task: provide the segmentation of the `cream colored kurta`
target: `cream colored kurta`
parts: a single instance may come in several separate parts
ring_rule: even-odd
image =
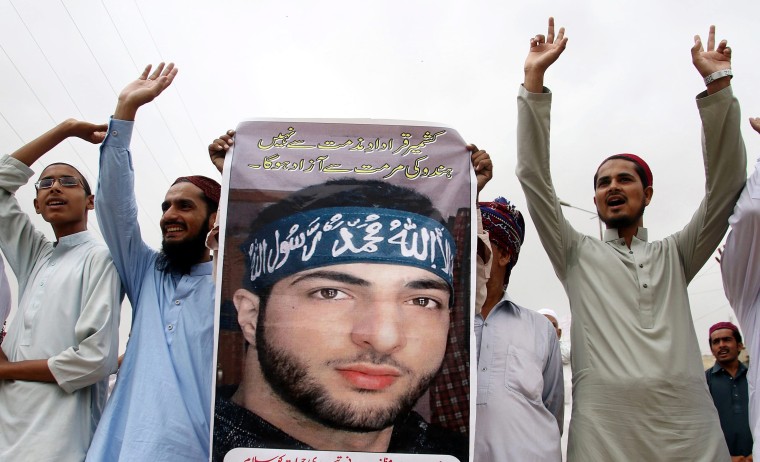
[[[607,230],[604,241],[578,233],[565,219],[551,180],[549,164],[549,128],[551,93],[532,94],[521,87],[518,96],[518,175],[527,198],[529,210],[544,247],[568,296],[573,317],[572,330],[573,408],[569,433],[568,460],[579,462],[602,461],[730,461],[718,418],[707,389],[689,305],[687,284],[711,256],[727,230],[727,221],[745,180],[746,154],[739,127],[741,111],[730,87],[711,96],[698,96],[697,103],[703,123],[703,149],[707,181],[706,196],[689,223],[680,231],[660,241],[648,242],[646,229],[640,228],[629,249],[614,229]]]

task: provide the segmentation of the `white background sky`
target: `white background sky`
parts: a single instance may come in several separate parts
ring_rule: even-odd
[[[702,198],[704,178],[700,148],[700,127],[694,96],[705,88],[689,57],[694,34],[705,36],[711,23],[734,50],[732,86],[744,109],[743,131],[751,167],[760,152],[760,138],[746,123],[747,115],[760,115],[760,63],[756,46],[760,2],[578,0],[573,2],[472,0],[468,1],[278,1],[0,0],[0,151],[8,154],[69,116],[104,123],[112,113],[119,90],[138,75],[146,63],[174,60],[181,71],[172,87],[153,104],[140,110],[133,145],[141,223],[145,240],[158,247],[160,203],[173,178],[189,173],[220,177],[207,161],[206,146],[220,133],[251,117],[406,119],[437,122],[454,128],[468,141],[488,150],[495,164],[495,176],[482,195],[483,200],[502,194],[527,213],[524,197],[514,174],[516,111],[515,99],[530,36],[545,32],[549,14],[567,29],[568,49],[548,73],[546,83],[554,91],[552,166],[558,196],[576,206],[593,210],[592,176],[601,159],[615,152],[633,152],[645,157],[653,169],[655,196],[644,218],[652,239],[659,239],[683,227]],[[553,307],[566,325],[571,320],[566,297],[528,219],[526,241],[508,291],[517,302],[533,309]],[[708,354],[707,328],[713,323],[733,317],[722,291],[718,264],[710,260],[690,286],[692,309],[701,349]],[[63,160],[79,166],[94,184],[97,176],[98,148],[76,139],[64,143],[34,166],[37,172],[48,163]],[[568,209],[565,214],[579,230],[596,236],[597,224],[590,214]],[[24,208],[32,214],[33,185],[29,184],[16,195]],[[129,317],[122,317],[122,345],[129,328]],[[38,227],[52,237],[50,227],[36,217]],[[93,215],[89,227],[98,229]]]

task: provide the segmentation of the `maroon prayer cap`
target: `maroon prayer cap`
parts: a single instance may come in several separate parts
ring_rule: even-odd
[[[198,187],[208,199],[212,201],[218,205],[220,200],[221,188],[220,184],[214,180],[204,176],[198,175],[193,175],[195,176],[180,177],[176,179],[172,186],[178,184],[176,183],[188,182]]]
[[[647,186],[652,186],[653,182],[653,176],[650,168],[646,162],[641,158],[635,154],[625,153],[617,154],[607,157],[599,166],[598,171],[601,166],[605,163],[610,160],[617,159],[624,159],[632,162],[638,165],[644,170],[647,182]]]
[[[711,334],[717,330],[724,329],[729,329],[733,331],[734,332],[739,333],[739,329],[737,326],[730,322],[720,322],[715,324],[709,328],[709,334],[711,337]]]

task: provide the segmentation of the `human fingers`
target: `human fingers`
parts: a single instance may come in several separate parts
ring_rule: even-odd
[[[567,40],[565,37],[564,39],[565,29],[564,27],[560,27],[559,32],[556,37],[555,41],[559,42],[564,41],[566,44]]]
[[[703,47],[700,36],[695,34],[694,39],[694,44],[691,49],[691,53],[693,58],[694,58],[699,55],[698,54],[704,50]]]
[[[157,66],[153,72],[147,79],[148,80],[156,80],[161,74],[165,66],[165,62],[160,62]]]
[[[173,62],[170,62],[163,70],[160,75],[165,76],[167,76],[172,73],[175,68],[175,66]]]
[[[145,68],[142,73],[138,79],[142,80],[146,80],[150,72],[152,65],[150,64],[148,64]]]
[[[542,34],[538,34],[535,37],[535,41],[536,39],[537,43],[541,44],[545,43],[546,39],[546,37]]]
[[[713,51],[715,48],[715,26],[711,25],[709,29],[707,47],[706,51]]]
[[[553,43],[554,41],[555,36],[554,29],[554,19],[553,17],[549,17],[548,24],[547,39],[547,43]]]
[[[472,153],[473,153],[479,150],[476,145],[472,144],[468,144],[466,147],[466,149]]]

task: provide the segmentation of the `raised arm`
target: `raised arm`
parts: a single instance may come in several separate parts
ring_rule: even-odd
[[[477,251],[476,274],[476,299],[475,303],[476,313],[480,314],[487,295],[487,283],[490,278],[492,251],[488,233],[483,229],[482,218],[479,207],[477,209]],[[466,147],[471,153],[471,162],[476,176],[477,186],[477,198],[484,187],[493,178],[493,168],[490,156],[486,151],[478,149],[475,145],[471,144]]]
[[[106,125],[99,125],[68,118],[47,132],[26,144],[11,154],[0,159],[0,247],[4,252],[10,266],[20,281],[24,280],[36,264],[40,253],[45,246],[50,244],[43,234],[35,229],[29,217],[20,207],[15,196],[16,190],[27,183],[34,173],[29,167],[60,143],[70,137],[78,137],[92,143],[100,143],[105,135]]]
[[[760,160],[757,161],[753,174],[749,178],[729,220],[730,230],[722,255],[721,268],[725,293],[748,339],[745,343],[751,345],[755,335],[758,317],[757,309],[760,298],[760,242],[760,185]],[[754,118],[749,120],[753,128],[760,134],[760,118]]]
[[[554,34],[554,20],[550,18],[547,36],[537,35],[530,40],[530,48],[525,64],[525,84],[519,88],[518,97],[517,164],[516,173],[525,194],[529,212],[538,232],[541,241],[558,277],[564,281],[566,274],[566,251],[581,235],[574,230],[564,218],[559,200],[554,189],[550,169],[550,155],[549,151],[551,94],[547,89],[544,93],[543,81],[544,75],[549,66],[554,63],[564,50],[567,42],[563,27],[555,39]]]
[[[695,36],[695,42],[691,50],[694,66],[705,79],[707,90],[696,97],[702,123],[702,139],[706,181],[704,200],[686,227],[676,235],[687,281],[691,280],[710,257],[722,240],[728,226],[728,219],[746,180],[746,152],[740,129],[741,118],[739,105],[730,88],[730,76],[722,75],[730,68],[731,50],[724,39],[715,46],[715,26],[710,26],[706,50],[699,36]]]
[[[130,149],[130,145],[135,116],[140,107],[156,98],[170,85],[177,73],[173,63],[165,66],[162,62],[151,75],[149,64],[137,79],[128,84],[121,92],[105,139],[101,147],[100,167],[96,205],[97,218],[115,265],[134,308],[138,295],[144,273],[153,266],[156,253],[143,242],[137,217],[138,213],[134,187],[134,173]]]
[[[36,161],[63,141],[70,137],[77,137],[94,144],[100,144],[104,139],[107,128],[107,124],[94,124],[74,119],[67,119],[52,129],[15,151],[10,155],[30,167]]]

